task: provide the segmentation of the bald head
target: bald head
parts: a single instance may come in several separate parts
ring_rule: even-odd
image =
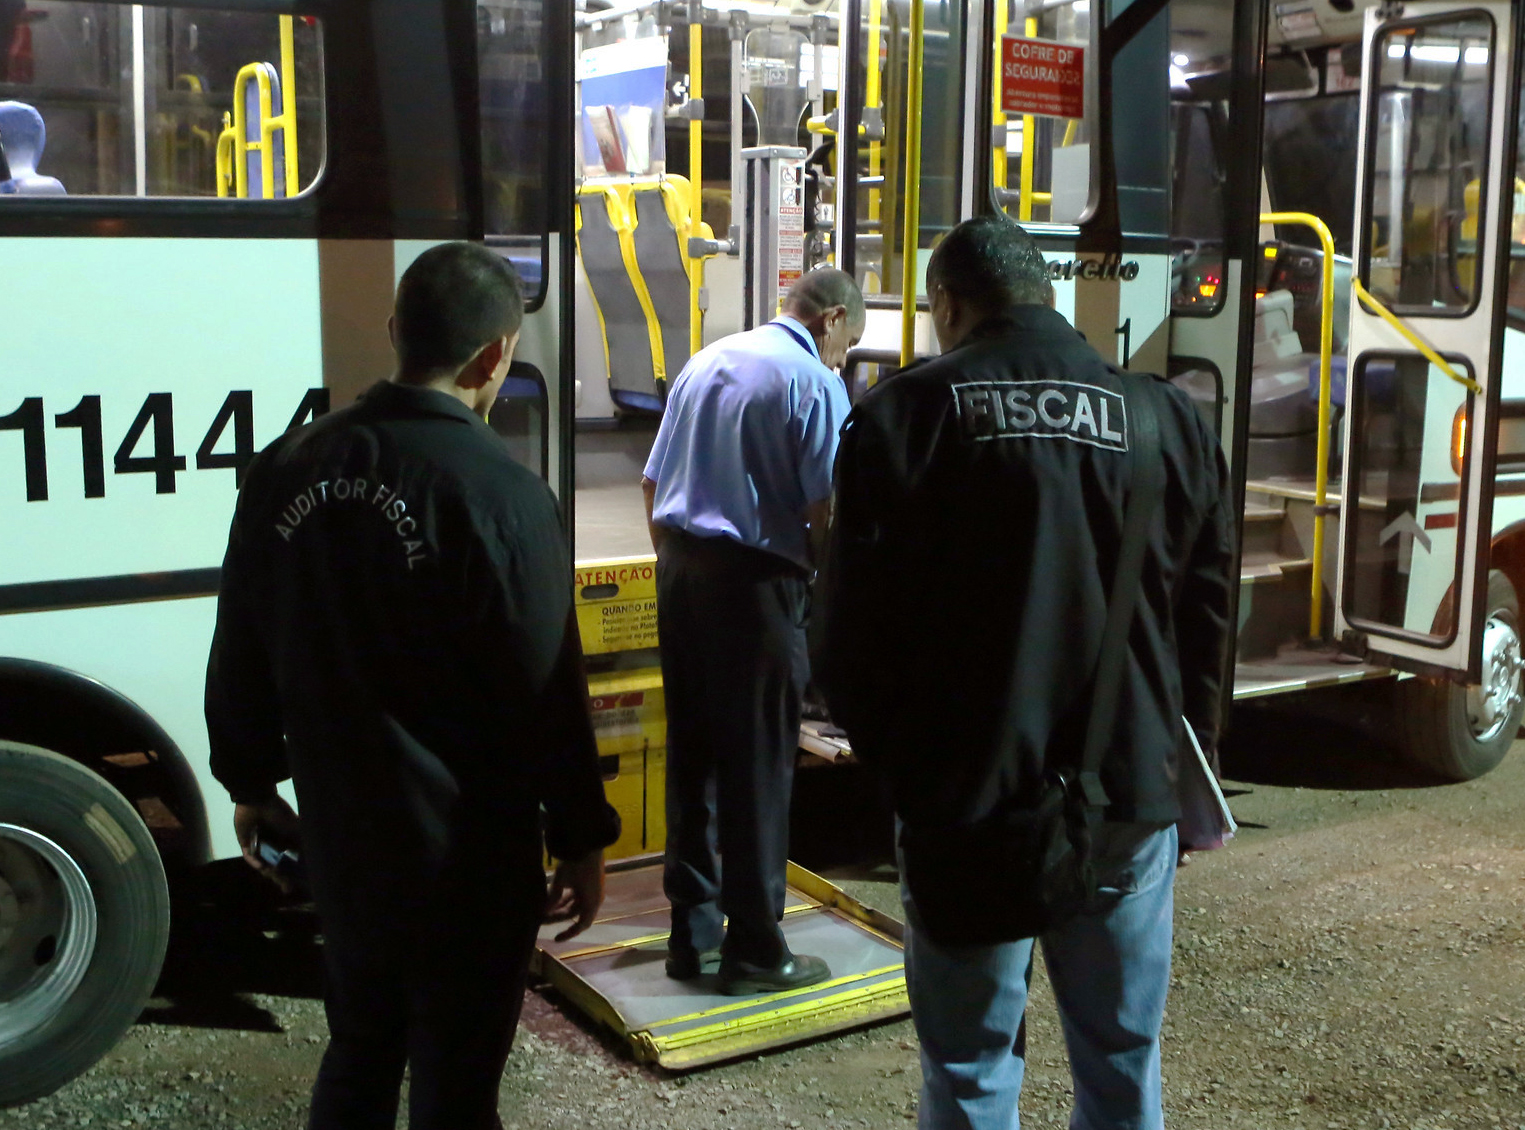
[[[840,270],[822,267],[804,274],[789,290],[784,302],[784,312],[802,321],[812,318],[837,305],[844,308],[852,324],[861,326],[865,316],[864,300],[860,288],[852,276]]]
[[[791,287],[783,302],[783,313],[799,321],[813,335],[823,363],[830,368],[839,368],[845,362],[847,351],[862,338],[866,319],[864,300],[859,286],[851,275],[837,269],[821,268],[805,274]]]

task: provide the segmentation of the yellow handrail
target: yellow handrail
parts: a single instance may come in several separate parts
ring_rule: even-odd
[[[268,196],[273,194],[273,168],[270,161],[270,147],[263,133],[259,142],[248,142],[248,119],[246,105],[246,89],[251,80],[258,86],[260,117],[262,122],[271,115],[271,88],[268,75],[263,64],[255,63],[242,67],[236,75],[233,96],[233,124],[237,159],[234,166],[236,194],[239,198],[249,198],[247,152],[258,151],[262,154],[262,184],[268,182],[271,186]]]
[[[1302,212],[1273,212],[1260,215],[1260,224],[1294,224],[1309,227],[1319,236],[1323,254],[1319,350],[1320,366],[1315,481],[1312,587],[1310,609],[1310,638],[1321,638],[1323,631],[1322,617],[1323,595],[1322,580],[1327,500],[1332,378],[1334,283],[1335,248],[1331,230],[1318,216]]]
[[[1352,278],[1352,293],[1408,341],[1415,349],[1448,377],[1466,388],[1473,394],[1481,394],[1482,388],[1477,382],[1458,371],[1428,343],[1376,298],[1360,283],[1359,279]]]
[[[702,195],[702,120],[691,118],[689,124],[689,237],[696,237],[700,235]],[[705,277],[705,262],[703,257],[687,258],[687,240],[684,240],[685,256],[689,264],[690,298],[690,355],[701,351],[703,339],[702,312],[700,308],[700,299]],[[691,84],[690,98],[701,99],[703,90],[702,25],[694,16],[699,10],[697,5],[690,5],[689,47]]]
[[[1009,0],[997,0],[995,13],[993,103],[993,118],[994,132],[1003,137],[1003,143],[992,151],[992,161],[995,184],[1003,190],[1008,188],[1007,179],[1009,174],[1008,155],[1004,139],[1004,128],[1008,123],[1008,118],[1003,108],[1003,40],[1009,28]]]
[[[255,151],[261,153],[261,190],[264,200],[275,197],[274,162],[274,134],[282,131],[285,195],[293,198],[300,190],[297,150],[297,129],[295,76],[294,17],[280,16],[281,75],[283,111],[279,116],[273,113],[273,88],[265,64],[249,64],[239,70],[234,83],[232,121],[233,151],[237,157],[233,169],[237,197],[248,198],[249,192],[246,154]],[[259,97],[260,135],[258,141],[249,141],[245,91],[252,80],[257,86]],[[219,195],[226,195],[223,178],[219,175]],[[219,173],[223,172],[221,161],[222,138],[219,138]]]
[[[217,139],[215,155],[215,172],[217,195],[220,199],[227,197],[235,179],[235,169],[238,135],[232,123],[232,115],[224,111],[223,118],[223,127]]]
[[[870,0],[870,36],[864,107],[865,111],[877,109],[882,111],[880,59],[883,25],[882,0]],[[882,143],[876,138],[871,138],[869,144],[869,176],[878,178],[882,175]],[[880,220],[882,203],[881,191],[877,186],[869,189],[868,218],[874,221]]]
[[[294,27],[294,16],[282,14],[279,18],[280,24],[281,77],[283,96],[283,126],[284,160],[287,197],[295,197],[299,192],[296,97],[297,92],[296,77]]]
[[[924,25],[924,0],[911,0],[910,17],[910,49],[908,61],[907,110],[902,269],[902,320],[901,365],[908,365],[914,358],[917,309],[920,224],[921,126],[923,95]]]
[[[1020,175],[1019,220],[1024,223],[1032,220],[1032,209],[1035,202],[1033,187],[1035,153],[1034,136],[1036,129],[1036,118],[1032,115],[1024,115],[1022,119],[1023,130]],[[1025,32],[1028,37],[1036,37],[1038,30],[1038,20],[1033,17],[1028,17],[1025,24]]]

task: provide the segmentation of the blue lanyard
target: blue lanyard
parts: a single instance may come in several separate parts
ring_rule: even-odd
[[[815,359],[819,360],[818,354],[808,341],[791,327],[781,322],[775,322],[767,323],[785,332],[793,339]]]

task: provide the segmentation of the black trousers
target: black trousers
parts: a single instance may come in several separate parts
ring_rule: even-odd
[[[348,914],[337,920],[322,914],[326,980],[325,1002],[330,1038],[313,1091],[308,1130],[394,1130],[405,1064],[409,1069],[409,1130],[499,1130],[498,1088],[521,1012],[528,967],[545,906],[544,876],[535,860],[527,872],[506,880],[501,871],[456,884],[473,889],[448,892],[398,917]]]
[[[672,906],[672,949],[722,949],[726,958],[771,967],[790,957],[780,926],[785,902],[789,805],[797,747],[802,693],[809,676],[805,627],[809,584],[802,570],[785,559],[721,537],[701,539],[674,529],[662,542],[657,567],[659,631],[667,716],[665,892]]]

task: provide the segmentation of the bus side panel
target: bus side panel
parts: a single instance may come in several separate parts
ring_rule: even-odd
[[[252,449],[258,450],[283,432],[323,375],[317,243],[311,241],[83,239],[0,239],[0,264],[7,279],[6,333],[0,335],[0,417],[30,405],[33,423],[0,431],[0,506],[5,509],[8,551],[0,561],[0,585],[210,568],[220,565],[236,493],[236,470],[217,457],[237,454],[242,415],[252,408]],[[87,419],[99,407],[99,446],[92,441]],[[97,468],[98,486],[90,490],[91,465]]]

